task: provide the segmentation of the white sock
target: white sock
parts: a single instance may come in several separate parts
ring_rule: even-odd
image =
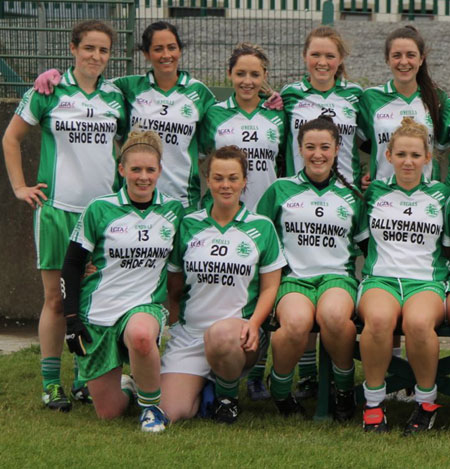
[[[369,407],[378,407],[384,400],[386,396],[386,383],[384,383],[383,387],[378,389],[368,389],[367,385],[365,380],[363,386],[364,390],[364,394],[366,401],[366,405]]]
[[[392,353],[392,357],[393,356],[400,358],[402,357],[402,348],[400,347],[393,347]]]
[[[437,388],[436,384],[431,391],[421,391],[417,385],[415,385],[415,398],[416,402],[420,405],[420,404],[425,403],[434,404],[435,401],[437,397]]]

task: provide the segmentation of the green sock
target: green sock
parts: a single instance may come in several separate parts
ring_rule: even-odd
[[[153,392],[145,392],[139,389],[138,390],[137,397],[137,401],[140,407],[148,407],[152,405],[159,405],[161,396],[161,392],[160,389],[157,390]]]
[[[294,374],[294,370],[287,374],[276,373],[272,367],[270,375],[270,390],[272,397],[276,400],[282,400],[286,399],[289,395],[291,391]]]
[[[223,397],[238,398],[239,389],[239,385],[240,379],[233,380],[229,381],[222,378],[216,375],[215,389],[215,393],[216,397]]]
[[[79,377],[78,356],[74,355],[73,360],[73,370],[74,374],[73,387],[75,389],[77,389],[87,384],[86,383],[85,381],[79,379]]]
[[[332,367],[335,383],[336,388],[343,391],[349,391],[353,389],[354,385],[354,379],[355,367],[353,363],[351,368],[347,370],[343,370],[339,368],[332,362]]]
[[[41,372],[43,379],[43,385],[44,391],[50,384],[61,384],[60,378],[61,360],[59,357],[49,357],[41,359]]]
[[[298,364],[299,378],[303,378],[311,376],[316,377],[317,376],[316,355],[316,350],[307,351],[307,350],[300,359]]]
[[[264,376],[265,369],[267,361],[267,352],[262,358],[262,359],[257,362],[251,370],[248,375],[248,379],[256,379],[263,380]]]

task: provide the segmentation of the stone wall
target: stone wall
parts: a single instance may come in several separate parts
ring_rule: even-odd
[[[34,246],[32,222],[33,215],[32,210],[28,205],[18,200],[14,196],[7,176],[2,149],[0,149],[0,195],[2,216],[0,226],[1,253],[0,286],[0,316],[17,319],[30,319],[38,317],[42,304],[43,295],[40,275],[35,266],[36,258]],[[27,181],[30,185],[35,181],[40,151],[40,133],[38,128],[33,128],[22,146],[23,166]],[[2,137],[17,105],[17,100],[1,100],[0,105],[0,135]]]

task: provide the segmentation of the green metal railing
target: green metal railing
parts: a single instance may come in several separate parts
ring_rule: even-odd
[[[312,13],[306,10],[300,0],[293,4],[291,0],[281,0],[279,4],[271,0],[99,0],[63,2],[54,0],[42,1],[14,1],[0,2],[0,97],[20,97],[41,70],[55,67],[61,69],[67,68],[73,60],[69,52],[70,31],[74,23],[85,18],[107,19],[119,33],[119,39],[113,50],[113,55],[105,75],[111,77],[134,73],[145,73],[149,67],[142,53],[135,47],[141,40],[142,32],[152,22],[165,19],[178,27],[181,38],[185,45],[180,66],[210,86],[227,85],[226,66],[229,55],[237,42],[246,41],[261,45],[266,51],[271,62],[269,81],[275,87],[298,78],[305,72],[301,53],[306,35],[312,27]],[[322,1],[314,0],[314,7],[321,7]]]
[[[111,22],[118,34],[118,40],[108,71],[114,76],[133,72],[133,60],[135,9],[135,0],[111,0],[107,1],[93,0],[74,0],[70,2],[49,0],[45,1],[2,1],[0,12],[0,97],[20,97],[30,86],[39,72],[55,67],[61,69],[65,69],[74,62],[69,52],[70,34],[73,24],[83,19],[96,18]]]

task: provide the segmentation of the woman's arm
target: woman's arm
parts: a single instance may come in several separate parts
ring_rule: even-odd
[[[248,352],[257,350],[259,343],[259,329],[271,312],[273,308],[280,282],[281,276],[281,269],[276,270],[268,273],[260,274],[260,293],[254,312],[249,321],[244,324],[241,333],[241,340],[242,348]]]
[[[172,272],[168,272],[168,289],[169,311],[169,325],[171,325],[178,321],[180,301],[182,295],[183,287],[183,273],[179,272],[176,273]]]
[[[40,189],[48,186],[42,182],[34,186],[27,186],[25,180],[22,164],[21,143],[29,131],[31,126],[20,117],[18,115],[14,115],[4,134],[3,141],[3,149],[5,158],[5,162],[10,182],[15,195],[19,200],[23,200],[33,208],[43,205],[43,201],[48,199]]]
[[[86,351],[83,340],[89,343],[92,342],[92,338],[78,315],[79,311],[80,284],[84,271],[85,263],[89,252],[78,243],[71,241],[68,247],[61,274],[61,290],[63,302],[64,315],[67,323],[66,328],[66,340],[70,352],[82,356],[86,355]]]

